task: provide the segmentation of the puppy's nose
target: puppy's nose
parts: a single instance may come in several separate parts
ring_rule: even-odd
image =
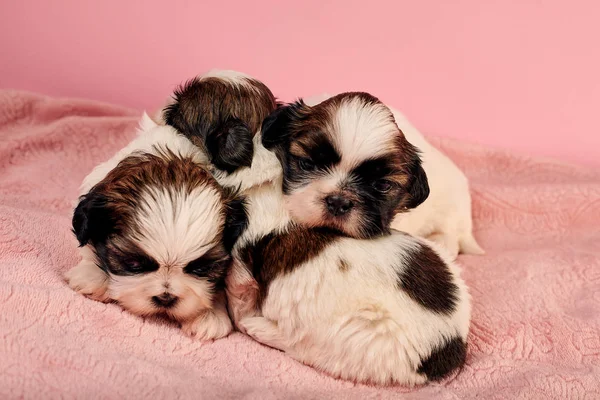
[[[178,297],[166,292],[160,295],[151,297],[152,301],[156,306],[161,307],[167,308],[171,307],[177,302],[178,298]]]
[[[335,216],[343,215],[350,211],[353,206],[353,202],[346,198],[342,196],[338,195],[331,195],[326,197],[326,202],[328,211]]]

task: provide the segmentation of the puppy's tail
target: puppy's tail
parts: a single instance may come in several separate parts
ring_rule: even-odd
[[[459,252],[464,254],[481,255],[485,254],[485,252],[477,242],[472,233],[469,232],[460,237],[459,242]]]

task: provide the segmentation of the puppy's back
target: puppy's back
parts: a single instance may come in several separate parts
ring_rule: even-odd
[[[343,237],[331,231],[320,229],[304,230],[296,228],[282,235],[267,235],[246,249],[245,258],[260,286],[262,311],[266,318],[276,321],[288,347],[286,351],[294,358],[340,378],[379,384],[419,384],[444,377],[464,364],[470,315],[469,295],[456,267],[428,243],[399,232],[372,240],[359,240]]]

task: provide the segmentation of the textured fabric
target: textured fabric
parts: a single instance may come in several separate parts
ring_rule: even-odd
[[[22,92],[0,90],[0,398],[221,398],[324,398],[357,399],[401,397],[408,399],[511,399],[515,398],[600,399],[600,172],[548,161],[536,160],[448,140],[430,139],[460,165],[472,182],[475,234],[488,253],[484,256],[461,256],[463,275],[473,292],[473,317],[468,360],[462,372],[445,381],[417,389],[370,387],[332,379],[238,333],[212,343],[201,343],[185,337],[175,326],[144,320],[123,312],[118,306],[91,301],[69,290],[61,276],[78,261],[76,242],[70,231],[71,212],[81,180],[95,165],[108,158],[133,136],[139,112],[87,101],[59,100]]]

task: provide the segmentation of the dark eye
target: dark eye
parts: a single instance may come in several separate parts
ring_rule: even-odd
[[[217,261],[212,261],[204,259],[198,259],[189,263],[184,269],[185,273],[194,275],[198,277],[208,277],[214,271],[220,269],[221,263]]]
[[[376,180],[373,184],[373,186],[378,192],[383,193],[387,193],[392,189],[393,185],[393,183],[389,181],[384,179]]]
[[[315,165],[310,159],[304,158],[298,160],[298,166],[301,170],[309,172],[314,170],[316,166]]]
[[[128,272],[133,273],[137,273],[150,272],[158,269],[158,265],[157,265],[149,260],[134,258],[125,259],[122,263],[124,269]]]

